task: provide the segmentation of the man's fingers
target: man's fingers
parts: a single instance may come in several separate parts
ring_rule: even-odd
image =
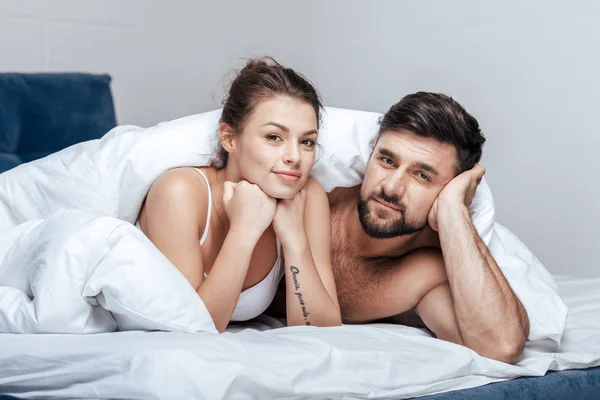
[[[486,168],[481,165],[477,163],[476,163],[472,170],[475,174],[475,175],[479,177],[478,179],[482,179],[480,178],[483,177],[486,172]]]

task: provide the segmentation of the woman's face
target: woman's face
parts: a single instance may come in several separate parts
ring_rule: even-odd
[[[280,96],[260,101],[249,118],[241,134],[232,139],[228,163],[234,163],[241,178],[258,185],[269,196],[280,199],[288,199],[294,197],[305,185],[315,160],[317,135],[317,117],[312,106],[304,101],[285,96]]]

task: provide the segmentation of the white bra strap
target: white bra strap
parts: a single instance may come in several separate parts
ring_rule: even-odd
[[[208,179],[204,173],[199,169],[198,168],[194,168],[204,179],[206,182],[208,190],[208,210],[207,219],[204,231],[202,236],[200,240],[200,245],[203,245],[204,241],[205,241],[209,231],[211,214],[212,210],[212,195],[210,185]]]

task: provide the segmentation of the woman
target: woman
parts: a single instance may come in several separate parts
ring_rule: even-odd
[[[165,172],[152,185],[139,217],[139,227],[192,284],[211,315],[218,331],[222,332],[230,321],[248,320],[261,314],[273,300],[279,282],[285,274],[288,325],[334,326],[342,324],[330,257],[330,226],[328,201],[324,190],[309,175],[315,160],[316,144],[320,118],[321,102],[315,89],[304,77],[268,58],[249,61],[233,81],[224,103],[219,126],[220,146],[210,168],[178,168]]]

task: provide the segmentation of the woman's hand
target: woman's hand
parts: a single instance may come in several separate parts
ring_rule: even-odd
[[[273,226],[277,237],[284,248],[292,245],[296,243],[303,243],[307,241],[304,222],[305,221],[306,189],[302,188],[293,198],[279,200],[276,207],[276,212],[273,221]]]
[[[263,192],[256,184],[252,184],[244,180],[237,183],[229,182],[224,182],[223,201],[225,206],[225,210],[230,220],[230,231],[238,231],[243,233],[253,240],[257,242],[265,231],[273,221],[277,207],[277,201]]]

